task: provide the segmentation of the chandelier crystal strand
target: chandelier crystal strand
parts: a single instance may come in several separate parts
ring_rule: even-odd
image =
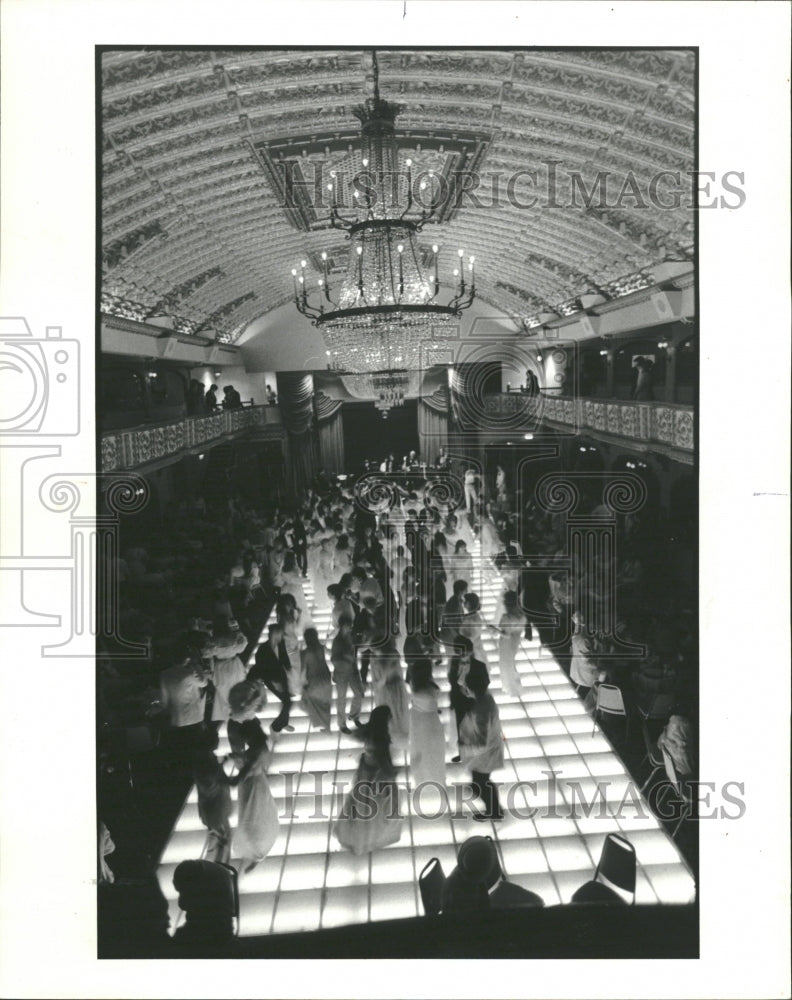
[[[292,272],[296,308],[321,330],[329,352],[331,369],[352,374],[403,371],[415,372],[429,365],[427,353],[435,341],[454,336],[461,312],[472,304],[475,294],[474,257],[469,258],[469,280],[465,280],[464,250],[459,248],[459,266],[454,272],[455,293],[447,305],[436,302],[440,291],[439,246],[433,243],[426,275],[417,238],[424,224],[433,218],[435,205],[416,204],[413,195],[412,159],[406,158],[401,170],[394,123],[401,108],[379,97],[376,54],[373,55],[374,95],[353,111],[361,122],[360,169],[352,179],[354,218],[343,218],[338,203],[339,178],[333,170],[327,188],[331,198],[330,227],[345,230],[350,247],[346,274],[338,290],[332,287],[326,251],[322,253],[322,272],[312,289],[305,259]],[[425,180],[419,190],[426,192]]]

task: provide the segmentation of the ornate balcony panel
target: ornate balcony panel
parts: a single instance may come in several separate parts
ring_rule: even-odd
[[[224,411],[201,417],[191,417],[173,423],[108,432],[102,435],[101,450],[102,473],[135,468],[166,459],[176,461],[193,448],[259,429],[269,428],[276,434],[280,434],[280,415],[276,407],[256,406],[237,410]]]
[[[649,447],[653,444],[661,446],[660,450],[676,453],[675,457],[691,463],[695,440],[694,413],[692,407],[676,404],[611,400],[573,399],[567,397],[547,396],[543,399],[542,419],[580,431],[587,429],[601,434],[623,439]]]

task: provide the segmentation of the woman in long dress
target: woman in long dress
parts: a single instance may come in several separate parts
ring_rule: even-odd
[[[399,815],[398,789],[395,782],[396,770],[391,758],[389,726],[391,715],[388,705],[381,705],[373,709],[369,722],[358,731],[365,741],[364,749],[360,758],[353,786],[345,800],[333,831],[340,844],[356,855],[362,855],[397,842],[401,839],[403,820]]]
[[[311,725],[323,731],[329,730],[330,724],[332,693],[331,675],[326,662],[324,649],[314,628],[307,628],[304,633],[305,646],[301,652],[303,683],[302,705],[308,714]]]
[[[294,599],[297,608],[300,614],[300,623],[303,628],[312,626],[311,616],[306,595],[303,586],[302,577],[293,552],[289,551],[286,555],[282,566],[280,587],[281,595],[291,595]]]
[[[445,735],[439,712],[438,703],[439,687],[432,679],[432,665],[428,656],[414,661],[411,666],[412,705],[410,711],[410,737],[409,744],[411,780],[413,788],[431,781],[444,787],[446,778],[445,767]]]
[[[334,554],[332,544],[332,539],[328,537],[320,542],[318,555],[313,578],[314,592],[314,597],[317,608],[328,608],[327,587],[336,581],[338,577],[334,570]]]
[[[491,572],[491,560],[497,555],[501,548],[501,542],[495,525],[489,513],[482,516],[480,527],[480,536],[481,554],[485,569],[488,574]]]
[[[352,552],[349,545],[348,535],[342,533],[338,538],[335,548],[333,566],[334,582],[336,582],[346,573],[352,572]]]
[[[256,716],[265,701],[265,694],[256,682],[243,681],[229,691],[230,716],[228,733],[234,760],[241,770],[229,780],[230,784],[238,786],[237,804],[238,814],[237,825],[233,835],[233,857],[241,858],[240,871],[247,873],[266,857],[277,838],[280,826],[277,806],[270,791],[267,774],[271,756],[266,737]]]
[[[504,610],[499,622],[499,661],[502,689],[508,697],[519,697],[523,689],[519,674],[516,668],[515,659],[524,633],[527,620],[519,605],[517,592],[510,590],[505,593],[503,598]]]
[[[402,671],[401,659],[393,638],[388,638],[382,646],[372,650],[371,667],[372,688],[375,706],[387,706],[390,710],[390,732],[393,739],[402,746],[406,744],[409,734],[408,699]]]
[[[462,539],[458,539],[455,545],[453,555],[449,561],[449,586],[453,587],[454,582],[458,580],[465,580],[471,587],[476,586],[472,558],[468,551],[466,542]]]

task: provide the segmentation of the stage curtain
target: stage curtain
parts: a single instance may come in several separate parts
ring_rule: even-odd
[[[316,436],[314,430],[313,381],[311,373],[295,372],[278,372],[278,396],[284,426],[288,434],[291,463],[291,479],[296,492],[308,486],[316,476]]]
[[[418,404],[418,428],[421,460],[431,465],[436,463],[441,447],[448,447],[448,415],[447,408],[448,404],[447,395],[443,401],[433,398],[439,394],[435,393],[433,397],[426,399],[421,399]],[[440,403],[444,401],[444,407],[440,408]]]
[[[314,400],[318,429],[320,465],[328,473],[333,475],[343,473],[345,469],[344,460],[344,446],[342,401],[333,399],[320,391],[316,391]]]

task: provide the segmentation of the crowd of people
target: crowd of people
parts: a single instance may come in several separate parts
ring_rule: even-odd
[[[489,692],[492,653],[482,640],[489,633],[494,639],[504,697],[519,698],[522,687],[516,660],[522,637],[538,629],[591,709],[600,683],[619,685],[628,704],[647,706],[658,692],[674,692],[685,702],[685,679],[694,673],[695,634],[683,608],[669,604],[650,586],[655,557],[646,525],[629,516],[619,518],[616,554],[568,568],[564,516],[547,512],[532,501],[522,508],[500,465],[484,475],[472,467],[465,472],[463,494],[441,505],[420,485],[398,489],[372,504],[350,484],[320,476],[289,511],[230,500],[221,509],[209,509],[201,498],[183,502],[145,544],[124,548],[115,568],[122,595],[121,633],[145,648],[145,656],[124,666],[109,658],[100,663],[99,701],[105,757],[113,755],[109,735],[143,715],[156,735],[165,766],[188,777],[197,787],[200,819],[208,831],[203,861],[236,862],[240,872],[250,871],[270,852],[281,822],[267,781],[274,742],[291,729],[293,705],[300,704],[315,729],[326,731],[335,723],[343,738],[363,744],[357,772],[332,830],[339,844],[362,855],[400,840],[403,821],[394,805],[397,792],[393,747],[404,750],[411,784],[447,785],[450,763],[468,768],[476,819],[497,821],[504,816],[492,774],[504,764],[498,705]],[[665,745],[691,774],[695,766],[690,723],[677,715]],[[590,629],[582,613],[600,603],[618,612],[607,634]],[[482,617],[482,584],[501,584],[497,610],[488,622]],[[311,582],[313,605],[329,613],[329,626],[320,632],[312,618],[307,582]],[[451,727],[440,716],[440,693],[445,688],[451,701]],[[218,730],[225,723],[230,754],[217,756]],[[110,815],[103,815],[103,837],[117,839]],[[232,835],[232,787],[237,786],[237,823]],[[367,690],[373,706],[367,719],[361,715]]]

